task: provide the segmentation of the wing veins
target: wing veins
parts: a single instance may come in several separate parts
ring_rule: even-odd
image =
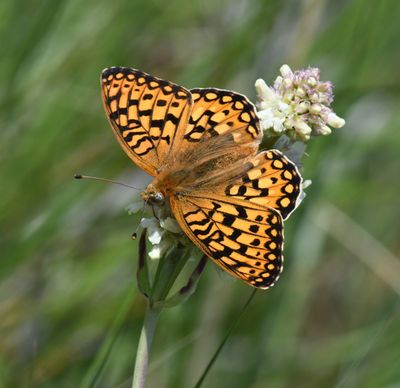
[[[178,132],[179,127],[178,126],[174,132],[173,137],[171,141],[170,147],[167,154],[165,159],[168,159],[173,148],[173,146],[175,142],[176,136]],[[186,108],[187,107],[184,107],[181,112],[179,118],[179,124],[182,125],[181,121],[182,115],[183,115]],[[188,123],[188,119],[187,122],[185,124],[185,130],[186,128]],[[185,103],[191,105],[191,108],[192,108],[192,104],[190,104],[188,101]],[[184,135],[184,129],[183,131],[183,135],[182,138]],[[185,89],[184,89],[185,91],[187,90]],[[170,103],[168,106],[169,107]],[[166,116],[165,117],[166,119]]]
[[[224,236],[233,241],[230,237],[220,229],[218,225],[227,226],[222,223],[214,220],[207,215],[202,208],[192,202],[191,201],[192,205],[193,205],[197,207],[205,216],[209,221],[216,225],[217,228]],[[242,243],[238,243],[255,249],[259,249],[261,250],[270,252],[270,250],[266,248],[259,246],[251,246],[253,245]],[[239,230],[249,235],[263,239],[266,237],[261,236],[258,234],[254,234],[250,232],[248,232],[238,228],[231,228],[234,229]],[[248,256],[243,253],[239,253],[242,255],[249,258],[253,259],[252,257]],[[230,213],[226,213],[216,210],[216,212],[218,212],[222,214],[228,214]],[[247,219],[243,218],[236,217],[236,218],[244,220],[246,220]],[[227,246],[220,242],[219,243],[221,244],[225,246]],[[260,224],[262,225],[266,225],[265,222],[264,224]],[[270,240],[272,239],[268,239],[266,240]]]
[[[146,90],[146,87],[144,87],[138,99],[137,98],[138,102],[137,108],[138,114],[137,113],[138,118],[138,122],[139,121],[142,128],[146,131],[148,136],[147,135],[148,140],[152,143],[154,152],[155,152],[158,162],[160,162],[158,153],[154,142],[150,135],[150,130],[143,125],[140,114],[140,109],[139,109],[142,98]],[[132,94],[133,89],[132,87],[130,93]]]
[[[256,205],[261,206],[266,210],[270,210],[270,211],[279,213],[279,211],[275,209],[271,208],[267,206],[256,204],[250,202],[251,205]],[[219,210],[215,210],[215,209],[207,207],[203,207],[204,209],[209,210],[213,210],[217,211],[222,214],[231,215],[233,215],[230,213],[226,213]],[[189,197],[186,197],[188,201],[189,202],[197,207],[201,209],[200,207],[190,200],[190,198],[197,198],[193,196]],[[260,225],[266,225],[266,224],[255,220],[251,220],[251,222]],[[215,199],[206,197],[202,197],[200,198],[208,200],[211,202],[215,201]],[[248,221],[248,220],[249,219],[238,216],[234,216],[238,219]],[[225,202],[221,200],[217,200],[225,204],[231,205],[233,204],[229,202]],[[248,209],[253,210],[258,210],[260,209],[251,208],[249,205]]]

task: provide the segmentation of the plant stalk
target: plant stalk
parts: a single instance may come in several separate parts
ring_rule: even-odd
[[[151,282],[145,280],[148,274],[145,264],[146,257],[145,252],[146,248],[145,243],[146,232],[143,232],[141,238],[141,244],[139,249],[140,265],[138,273],[138,283],[146,286],[146,293],[141,290],[148,300],[147,307],[137,349],[135,365],[132,383],[132,388],[144,388],[146,380],[149,361],[150,352],[159,315],[164,306],[162,305],[188,258],[188,255],[185,249],[175,248],[168,252],[164,257],[159,260],[153,286],[147,296],[147,284]]]
[[[149,361],[149,356],[153,340],[158,319],[160,312],[160,310],[152,307],[150,303],[149,303],[146,311],[142,328],[139,340],[137,351],[134,371],[132,384],[132,388],[144,388],[146,379]]]

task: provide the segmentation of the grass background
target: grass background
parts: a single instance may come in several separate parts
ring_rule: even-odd
[[[308,149],[303,175],[314,181],[302,206],[286,224],[285,272],[276,286],[268,292],[259,292],[206,380],[205,387],[400,387],[400,276],[399,245],[400,135],[399,94],[400,76],[400,3],[395,0],[284,1],[260,0],[168,0],[95,0],[3,0],[0,4],[0,126],[0,256],[0,387],[76,387],[81,383],[126,296],[135,285],[136,243],[129,238],[139,219],[127,215],[124,209],[132,198],[132,191],[93,182],[76,182],[71,178],[76,171],[121,180],[143,187],[149,179],[132,164],[116,143],[104,115],[99,92],[99,74],[103,68],[114,65],[132,66],[188,87],[209,86],[233,89],[255,99],[254,82],[259,76],[271,83],[283,62],[295,69],[312,65],[321,67],[323,80],[331,79],[336,86],[334,108],[348,123],[329,137],[315,139]],[[149,374],[149,387],[191,387],[251,291],[249,287],[222,275],[208,264],[195,295],[186,303],[162,314],[155,340]],[[100,378],[97,387],[129,387],[135,351],[145,305],[137,293]]]

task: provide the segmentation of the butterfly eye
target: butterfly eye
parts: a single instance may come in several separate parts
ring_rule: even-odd
[[[158,192],[157,192],[151,195],[151,202],[155,203],[156,204],[162,204],[164,201],[164,197],[162,193]]]

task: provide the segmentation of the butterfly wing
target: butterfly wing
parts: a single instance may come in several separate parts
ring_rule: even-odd
[[[282,218],[278,211],[255,204],[247,201],[205,193],[199,193],[195,195],[186,196],[178,199],[171,197],[171,207],[177,220],[190,239],[219,266],[234,276],[255,287],[265,289],[271,287],[278,278],[282,268],[283,229]]]
[[[219,149],[214,151],[219,154],[233,146],[248,145],[244,153],[255,153],[262,136],[254,105],[244,96],[230,91],[211,88],[186,90],[185,88],[134,69],[125,67],[112,67],[104,70],[101,75],[102,97],[104,106],[115,135],[127,155],[140,167],[151,175],[156,176],[161,167],[172,169],[182,155],[186,156],[199,151],[199,143],[206,144]],[[209,147],[202,147],[208,151]]]
[[[246,172],[235,181],[207,191],[196,191],[183,193],[171,198],[171,208],[179,224],[192,241],[218,265],[233,275],[258,288],[269,288],[276,282],[282,269],[283,257],[283,221],[295,207],[301,191],[301,177],[295,165],[278,150],[270,150],[257,154],[251,162],[247,162]]]
[[[298,202],[297,200],[301,192],[301,186],[302,178],[296,166],[278,150],[270,150],[259,153],[250,163],[247,172],[243,174],[240,178],[223,188],[219,190],[220,194],[256,203],[260,205],[278,210],[284,219],[287,219],[290,214],[295,208]]]
[[[256,154],[262,135],[254,105],[244,96],[230,91],[210,88],[205,89],[192,89],[193,104],[188,124],[182,137],[178,137],[172,147],[171,155],[172,163],[168,163],[173,171],[173,175],[180,178],[176,184],[181,191],[191,191],[208,186],[215,187],[234,177],[227,175],[227,167],[237,178],[241,175],[247,160],[251,160]]]
[[[171,152],[171,147],[175,140],[183,137],[188,121],[192,103],[192,97],[190,92],[184,88],[164,80],[157,78],[135,69],[123,67],[111,67],[103,71],[101,76],[102,98],[107,115],[117,139],[128,156],[140,167],[154,177]]]
[[[190,89],[193,99],[193,106],[188,125],[185,132],[184,139],[190,143],[197,143],[213,137],[231,135],[234,139],[236,143],[243,143],[257,141],[261,140],[262,134],[254,105],[243,95],[231,91],[212,88],[196,89]]]

